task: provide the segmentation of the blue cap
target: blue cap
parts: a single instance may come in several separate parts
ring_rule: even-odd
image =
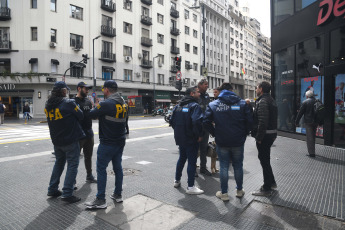
[[[103,88],[116,88],[114,89],[118,88],[118,87],[117,83],[113,80],[108,80],[104,82]]]
[[[65,88],[69,90],[71,89],[66,85],[66,83],[62,81],[57,81],[56,83],[55,81],[54,88],[56,89],[60,89]]]

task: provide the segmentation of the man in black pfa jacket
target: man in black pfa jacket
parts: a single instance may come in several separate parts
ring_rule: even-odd
[[[199,95],[200,97],[199,89],[196,87],[192,87],[187,89],[185,94],[186,96],[182,98],[180,102],[174,109],[170,120],[170,124],[174,130],[174,136],[176,144],[179,146],[179,158],[177,163],[176,170],[174,186],[175,188],[180,187],[181,183],[182,172],[186,161],[188,158],[188,165],[187,169],[188,179],[188,186],[186,192],[188,194],[202,194],[204,191],[195,186],[194,183],[197,157],[198,153],[199,143],[202,139],[202,121],[203,117],[202,115],[202,111],[198,103]]]
[[[256,140],[256,144],[258,151],[258,157],[260,161],[263,171],[264,184],[259,190],[252,192],[253,195],[262,196],[270,196],[272,193],[272,189],[277,187],[270,162],[270,154],[271,148],[277,136],[277,105],[275,101],[270,94],[271,87],[270,83],[264,81],[258,84],[256,91],[258,98],[255,104],[254,117],[254,125],[252,135]]]
[[[48,189],[48,196],[57,197],[62,195],[62,200],[71,203],[80,201],[80,197],[73,196],[74,185],[78,170],[80,150],[79,141],[80,139],[86,137],[79,123],[83,118],[83,113],[73,99],[66,99],[67,92],[68,88],[65,82],[59,81],[54,84],[54,85],[51,95],[45,105],[45,112],[47,119],[51,137],[54,147],[56,159]],[[63,172],[66,161],[67,161],[67,169],[62,193],[58,188],[62,172]]]
[[[117,91],[118,87],[116,82],[113,80],[106,80],[102,89],[104,94],[105,100],[95,105],[97,106],[86,115],[92,119],[99,118],[99,134],[100,142],[97,153],[97,187],[98,191],[96,197],[93,201],[85,203],[86,207],[94,209],[107,207],[105,196],[105,192],[107,179],[107,173],[106,169],[109,163],[112,162],[113,168],[115,175],[115,189],[113,194],[109,197],[118,203],[122,202],[122,184],[123,180],[122,157],[126,139],[126,119],[128,115],[128,106]]]
[[[317,125],[314,121],[314,106],[316,99],[315,99],[313,91],[310,90],[305,93],[307,98],[302,104],[296,118],[295,125],[298,126],[299,122],[303,115],[304,115],[304,124],[306,128],[307,146],[308,152],[308,156],[313,157],[315,157],[315,145],[316,131]]]
[[[82,150],[83,148],[84,158],[85,168],[87,173],[86,180],[87,182],[92,183],[96,183],[97,181],[94,177],[92,173],[92,159],[94,143],[94,134],[92,128],[92,119],[86,116],[92,108],[92,103],[87,97],[89,90],[93,88],[92,87],[83,82],[79,82],[77,86],[77,90],[78,92],[75,98],[76,103],[83,112],[84,116],[84,118],[81,122],[81,126],[86,136],[85,138],[81,139],[79,143],[80,145],[80,150]]]

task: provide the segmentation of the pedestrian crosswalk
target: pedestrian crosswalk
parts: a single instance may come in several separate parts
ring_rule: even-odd
[[[44,126],[36,126],[32,125],[30,126],[12,126],[0,127],[0,144],[6,144],[24,142],[28,141],[41,140],[50,139],[50,136],[48,127]]]

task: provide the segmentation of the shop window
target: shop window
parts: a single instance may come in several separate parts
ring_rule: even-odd
[[[273,0],[273,14],[274,25],[275,25],[293,15],[294,11],[294,1],[292,0]]]
[[[11,73],[11,59],[0,59],[0,74],[7,73]]]
[[[330,44],[331,48],[330,51],[331,61],[330,59],[331,64],[345,63],[345,26],[331,32],[331,40]]]
[[[295,3],[296,11],[298,11],[305,8],[306,7],[317,1],[318,0],[295,0]]]

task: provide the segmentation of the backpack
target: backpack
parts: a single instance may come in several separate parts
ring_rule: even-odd
[[[319,125],[323,125],[325,116],[325,107],[323,103],[319,100],[316,100],[314,104],[314,123]]]

